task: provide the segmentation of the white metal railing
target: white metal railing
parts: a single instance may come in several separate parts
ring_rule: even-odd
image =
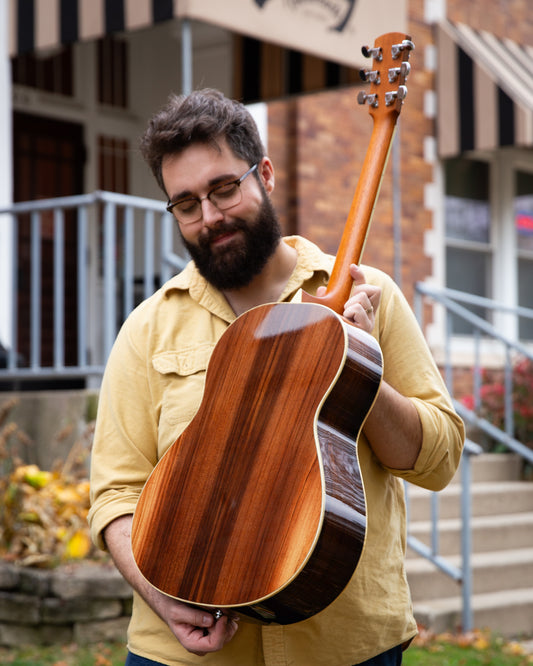
[[[521,342],[507,337],[487,321],[467,309],[464,304],[482,308],[486,310],[504,312],[513,316],[533,319],[533,310],[528,308],[512,307],[484,298],[449,289],[437,289],[418,282],[415,292],[415,311],[419,322],[423,327],[423,304],[427,298],[444,308],[446,317],[445,340],[444,376],[450,393],[454,399],[452,351],[453,317],[459,318],[471,325],[473,333],[469,336],[472,346],[473,400],[475,409],[468,409],[458,400],[454,400],[454,406],[467,425],[474,426],[495,441],[533,463],[533,450],[515,438],[513,391],[513,359],[516,354],[533,360],[531,348]],[[443,572],[461,584],[462,598],[462,629],[467,632],[473,628],[471,547],[471,457],[484,451],[479,445],[467,439],[461,462],[461,500],[460,504],[461,518],[461,565],[457,568],[439,553],[439,493],[431,493],[431,545],[428,546],[408,533],[408,544],[416,552],[429,560]],[[504,386],[505,416],[503,429],[497,427],[480,413],[482,380],[481,347],[488,339],[502,346],[504,362]],[[409,492],[406,484],[407,502]]]
[[[12,271],[11,345],[0,359],[0,383],[11,382],[16,387],[25,381],[77,378],[98,384],[119,327],[138,302],[153,293],[156,288],[186,264],[186,253],[173,229],[172,216],[167,213],[163,202],[144,198],[100,191],[91,194],[19,203],[0,211],[2,221],[8,220],[13,226]],[[70,283],[75,282],[75,324],[71,339],[66,335],[65,318],[70,315],[65,297]],[[74,237],[76,257],[69,264],[65,240],[68,235]],[[43,310],[51,306],[53,331],[47,330],[43,323]],[[51,257],[43,261],[43,249],[47,238],[52,245]],[[24,248],[20,247],[19,239],[24,225],[27,242]],[[44,340],[51,340],[51,352],[44,358]],[[21,323],[22,302],[27,304],[24,328]],[[46,284],[47,271],[52,271],[51,287]],[[21,263],[21,252],[27,255],[26,264]]]

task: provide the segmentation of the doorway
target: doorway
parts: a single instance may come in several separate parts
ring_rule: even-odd
[[[83,193],[85,152],[82,125],[39,116],[15,112],[13,119],[13,134],[14,202],[29,201],[75,195]],[[51,368],[54,364],[54,226],[53,211],[42,213],[40,225],[41,282],[40,335],[40,366]],[[64,266],[63,270],[64,286],[64,365],[75,365],[77,361],[77,268],[76,264],[77,230],[77,215],[75,210],[65,211],[64,232]],[[18,329],[17,336],[18,350],[27,366],[30,358],[31,253],[31,220],[28,214],[19,216],[18,235],[18,272],[17,299]]]

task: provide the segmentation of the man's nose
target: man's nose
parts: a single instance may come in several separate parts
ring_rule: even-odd
[[[216,206],[207,198],[206,198],[201,201],[202,211],[202,216],[203,224],[207,226],[212,226],[216,224],[222,220],[224,216],[222,211]]]

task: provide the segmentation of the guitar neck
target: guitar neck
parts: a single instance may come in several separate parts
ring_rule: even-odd
[[[359,180],[348,215],[347,220],[326,293],[321,302],[340,314],[344,311],[344,305],[350,296],[353,283],[349,271],[350,264],[354,263],[359,264],[363,253],[370,226],[375,205],[377,201],[395,130],[395,121],[390,120],[374,128],[363,166],[363,170],[368,176]]]
[[[349,271],[350,264],[354,263],[359,264],[362,256],[395,132],[397,121],[406,92],[403,83],[409,71],[408,64],[400,71],[400,65],[408,59],[409,53],[413,46],[408,36],[397,33],[388,33],[377,40],[374,49],[366,52],[374,55],[373,81],[370,95],[361,92],[358,100],[362,103],[369,102],[369,112],[374,122],[372,133],[347,219],[334,266],[325,295],[319,297],[304,293],[303,298],[304,302],[316,302],[327,306],[338,314],[342,314],[344,306],[350,295],[353,284]],[[395,80],[391,81],[388,74],[393,68],[398,70]],[[386,102],[386,95],[392,95],[392,102]],[[397,59],[399,63],[388,62],[387,58]],[[389,56],[396,51],[398,55]],[[393,89],[392,84],[397,86]]]

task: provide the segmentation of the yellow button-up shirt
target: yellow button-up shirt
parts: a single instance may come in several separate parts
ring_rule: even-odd
[[[423,444],[413,470],[388,470],[376,459],[363,433],[358,440],[358,452],[367,505],[367,532],[364,550],[352,579],[338,598],[323,611],[305,621],[289,625],[259,625],[242,618],[236,636],[220,651],[200,658],[184,650],[163,621],[159,619],[136,593],[128,636],[128,647],[134,653],[171,666],[201,664],[205,666],[352,666],[408,640],[417,634],[404,567],[406,520],[402,478],[435,491],[444,488],[458,467],[464,438],[463,424],[454,411],[440,375],[411,310],[398,288],[384,273],[370,267],[363,267],[367,283],[381,286],[382,294],[373,333],[380,345],[384,361],[384,379],[413,402],[419,413],[423,432]],[[236,317],[222,294],[202,279],[192,262],[131,314],[119,333],[108,362],[101,388],[91,467],[92,505],[89,518],[94,541],[103,547],[102,530],[117,517],[133,513],[143,485],[158,460],[191,421],[201,402],[207,364],[215,344]],[[283,239],[297,249],[299,261],[280,299],[285,301],[298,300],[301,289],[311,293],[328,280],[334,260],[308,241],[298,237]]]

